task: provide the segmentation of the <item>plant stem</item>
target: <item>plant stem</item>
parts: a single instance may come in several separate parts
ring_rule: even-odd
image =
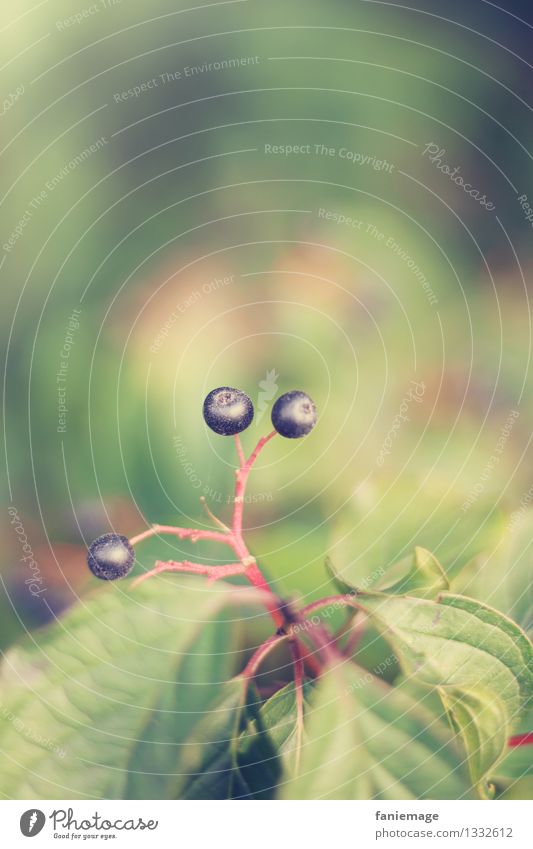
[[[525,745],[533,745],[533,732],[529,732],[527,733],[519,734],[511,737],[506,744],[510,747],[517,747]]]
[[[353,595],[349,594],[328,596],[311,603],[302,608],[299,612],[301,616],[306,617],[318,610],[328,607],[343,607],[353,605],[354,593]]]
[[[256,672],[263,660],[275,646],[287,638],[287,636],[274,634],[265,640],[259,647],[248,662],[241,674],[246,678],[251,678],[255,676]]]
[[[283,612],[283,604],[275,593],[248,549],[242,534],[242,525],[245,493],[249,474],[261,450],[278,433],[274,430],[265,436],[261,437],[249,457],[245,458],[239,436],[234,436],[239,462],[236,474],[233,515],[230,529],[212,515],[204,502],[207,511],[222,530],[218,531],[202,529],[184,528],[158,524],[130,539],[132,545],[159,534],[170,534],[182,539],[215,541],[230,546],[240,562],[217,567],[183,561],[157,562],[155,568],[141,576],[134,582],[134,586],[151,576],[166,571],[181,571],[207,575],[211,580],[243,573],[250,583],[263,593],[266,607],[280,632],[264,644],[265,650],[279,640],[289,635],[294,660],[295,680],[303,679],[304,661],[296,634],[297,624],[289,622]],[[317,625],[313,629],[311,639],[318,654],[327,664],[339,655],[331,636],[325,628]],[[297,622],[302,623],[306,615],[331,603],[348,602],[344,596],[332,596],[309,605],[297,614]],[[313,654],[305,654],[305,660],[311,664],[316,675],[320,673],[321,665]],[[261,653],[257,662],[263,658]]]
[[[129,543],[133,546],[142,541],[153,536],[161,534],[167,534],[176,536],[181,539],[189,539],[193,542],[200,540],[207,540],[214,541],[233,546],[232,536],[229,533],[200,529],[188,528],[155,524],[149,529],[129,539]]]
[[[233,533],[237,536],[241,536],[242,532],[242,524],[244,505],[244,499],[247,482],[252,467],[260,452],[265,445],[278,433],[274,430],[267,435],[261,438],[249,458],[245,460],[238,434],[235,438],[240,464],[235,473],[236,477],[234,501],[234,506],[232,526]]]

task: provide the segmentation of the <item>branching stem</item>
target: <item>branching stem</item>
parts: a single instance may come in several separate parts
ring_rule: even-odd
[[[294,622],[289,624],[283,611],[284,605],[277,596],[260,569],[254,557],[250,554],[243,537],[243,516],[246,487],[250,472],[262,449],[276,434],[275,429],[260,439],[247,460],[244,454],[239,435],[234,436],[239,463],[235,476],[234,506],[231,527],[227,526],[212,514],[203,499],[204,506],[209,517],[216,523],[220,530],[186,528],[156,524],[129,540],[132,545],[154,536],[162,534],[172,535],[195,542],[202,540],[219,542],[232,548],[239,562],[217,566],[194,563],[190,561],[157,561],[155,567],[135,580],[133,587],[155,575],[166,571],[187,572],[204,575],[211,581],[236,575],[244,575],[252,585],[261,590],[267,608],[277,628],[277,632],[261,646],[248,664],[243,674],[247,677],[253,676],[258,665],[275,644],[286,637],[290,637],[297,696],[297,711],[303,713],[303,693],[304,659],[312,666],[315,673],[319,674],[322,663],[328,663],[339,654],[333,639],[324,626],[314,625],[309,639],[313,643],[314,653],[303,656],[299,642],[296,622],[301,623],[313,611],[345,597],[333,596],[307,606],[297,614]],[[317,655],[321,662],[317,663]]]

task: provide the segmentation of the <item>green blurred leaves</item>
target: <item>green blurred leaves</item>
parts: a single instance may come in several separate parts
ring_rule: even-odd
[[[372,587],[376,591],[392,594],[399,594],[430,598],[434,597],[440,592],[449,588],[448,578],[435,556],[425,549],[419,547],[415,547],[413,554],[402,559],[386,570],[381,570],[376,573],[372,582]],[[342,576],[328,559],[326,563],[326,567],[335,583],[342,592],[350,593],[358,589],[356,584],[350,583],[349,578]]]
[[[523,714],[533,695],[533,647],[525,634],[515,623],[495,610],[469,598],[443,593],[437,603],[422,599],[375,594],[361,595],[357,602],[385,631],[406,670],[428,684],[438,687],[454,726],[460,732],[466,746],[473,780],[479,782],[503,755],[509,733]]]
[[[386,685],[353,664],[346,662],[328,670],[317,684],[305,726],[305,738],[299,775],[281,784],[281,796],[286,799],[419,799],[464,798],[471,796],[470,783],[464,769],[462,757],[447,727],[405,694]]]
[[[164,581],[147,582],[132,593],[108,588],[73,610],[59,623],[39,633],[39,642],[31,640],[7,653],[1,669],[2,718],[0,744],[4,759],[0,789],[9,798],[175,798],[186,793],[189,783],[216,758],[226,725],[234,723],[236,684],[228,695],[226,681],[240,668],[240,629],[235,620],[235,601],[249,604],[255,595],[222,585],[206,589],[204,581],[188,580],[170,591]],[[195,728],[210,726],[199,749],[193,745]],[[252,607],[252,615],[258,616],[261,608]]]

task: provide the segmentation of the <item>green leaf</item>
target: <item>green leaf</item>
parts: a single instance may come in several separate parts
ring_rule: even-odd
[[[294,684],[289,684],[276,693],[262,705],[258,715],[250,724],[241,741],[239,752],[239,763],[248,785],[256,798],[272,798],[277,783],[282,773],[293,776],[296,772],[300,754],[297,748],[298,743],[296,701]],[[304,704],[304,715],[309,703],[309,698],[314,686],[306,681],[303,686]]]
[[[224,694],[209,715],[197,726],[183,758],[190,779],[185,791],[179,798],[194,799],[242,798],[272,798],[283,769],[290,773],[294,773],[296,757],[296,710],[294,685],[290,684],[280,690],[259,708],[258,695],[246,697],[246,685],[242,677],[226,684]],[[306,682],[304,686],[304,698],[308,695],[313,685]]]
[[[169,581],[153,580],[130,592],[128,583],[104,588],[52,626],[39,632],[38,638],[8,652],[0,670],[0,692],[4,693],[0,720],[0,749],[3,753],[0,792],[13,798],[172,798],[183,790],[187,768],[181,761],[195,727],[212,711],[223,684],[238,670],[240,629],[235,627],[235,602],[251,605],[255,593],[220,584],[207,588],[204,581],[189,578],[169,589]],[[255,617],[263,608],[253,607]]]
[[[434,598],[442,591],[449,588],[447,576],[437,559],[426,549],[419,547],[415,547],[413,555],[405,558],[388,569],[383,577],[375,583],[376,591],[422,597]]]
[[[352,663],[345,662],[326,671],[313,690],[305,728],[305,738],[299,775],[287,778],[280,784],[282,799],[425,799],[467,798],[473,795],[460,752],[449,728],[407,695],[377,679]]]
[[[507,738],[530,702],[533,694],[533,647],[525,634],[515,623],[495,610],[472,599],[443,593],[438,603],[421,599],[372,594],[358,596],[358,605],[385,629],[407,672],[414,674],[422,681],[438,687],[455,726],[460,732],[466,745],[473,778],[479,781],[504,753]]]
[[[326,568],[338,588],[344,593],[352,593],[368,585],[372,586],[372,591],[432,598],[436,597],[440,592],[449,588],[448,578],[441,565],[431,552],[421,547],[415,547],[413,554],[402,559],[385,570],[381,570],[372,575],[370,580],[363,585],[358,587],[336,569],[328,558]]]
[[[480,783],[490,770],[504,755],[506,751],[508,720],[504,706],[494,693],[481,691],[471,692],[451,687],[447,688],[439,688],[439,692],[452,726],[462,738],[465,746],[472,781],[476,784]]]
[[[344,580],[343,576],[337,569],[333,563],[331,558],[327,557],[325,561],[325,567],[328,574],[337,589],[344,594],[353,594],[356,588],[354,585]]]
[[[181,762],[185,775],[177,797],[185,799],[228,799],[236,796],[251,795],[251,791],[240,773],[237,757],[240,733],[246,718],[247,683],[242,676],[224,685],[220,697],[210,711],[197,725],[192,736],[182,749]]]
[[[502,537],[503,517],[488,501],[481,499],[465,511],[463,507],[464,497],[459,487],[446,477],[446,469],[441,468],[439,474],[415,476],[404,471],[393,481],[387,476],[368,485],[369,493],[366,497],[354,497],[342,510],[334,526],[328,550],[335,563],[343,564],[341,576],[345,582],[363,589],[374,590],[378,579],[386,574],[395,563],[408,555],[416,544],[433,553],[449,576],[455,575],[464,564],[479,552],[489,549]]]

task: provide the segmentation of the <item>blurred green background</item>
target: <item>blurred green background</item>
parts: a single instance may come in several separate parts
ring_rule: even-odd
[[[308,439],[269,444],[252,477],[245,519],[250,547],[284,594],[310,600],[333,590],[324,566],[326,554],[364,578],[419,544],[435,550],[450,574],[477,553],[501,547],[512,511],[523,511],[531,500],[530,282],[532,230],[525,205],[533,196],[530,142],[532,136],[529,5],[426,2],[410,9],[395,3],[302,0],[201,3],[66,2],[4,3],[0,12],[3,107],[1,119],[1,332],[6,364],[4,378],[5,461],[0,648],[53,617],[96,584],[85,566],[85,545],[102,532],[138,533],[150,523],[204,524],[199,495],[222,517],[229,516],[234,444],[207,431],[200,414],[204,395],[217,384],[242,387],[262,413],[243,437],[247,449],[269,428],[270,405],[281,392],[301,387],[315,399],[321,417]],[[139,547],[138,573],[160,559],[192,553],[185,544],[157,539]],[[480,193],[471,197],[437,165],[447,165]],[[218,552],[204,547],[198,553],[217,563]],[[441,161],[430,161],[427,145],[437,146]],[[27,589],[31,578],[41,578],[36,596]]]

